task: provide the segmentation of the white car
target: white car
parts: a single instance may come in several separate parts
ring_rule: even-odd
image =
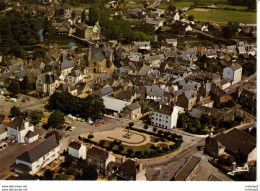
[[[73,126],[68,130],[71,131],[72,131],[76,129],[77,128]]]
[[[71,122],[69,121],[65,121],[66,124],[71,124]]]
[[[10,101],[13,102],[17,102],[17,99],[15,98],[11,98]]]

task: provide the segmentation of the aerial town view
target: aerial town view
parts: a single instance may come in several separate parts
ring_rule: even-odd
[[[0,180],[14,180],[121,181],[256,181],[256,160],[257,156],[256,135],[256,90],[257,22],[256,0],[19,0],[0,0]]]

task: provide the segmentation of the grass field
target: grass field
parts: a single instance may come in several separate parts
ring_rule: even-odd
[[[256,13],[252,12],[235,11],[229,10],[223,10],[211,9],[207,11],[209,12],[194,11],[196,10],[192,9],[187,12],[188,15],[194,15],[195,20],[206,21],[212,22],[216,22],[220,24],[223,24],[229,21],[234,21],[247,24],[255,24],[256,22]]]
[[[148,151],[148,152],[154,150],[150,148],[153,144],[149,143],[148,144],[140,146],[128,146],[123,144],[124,148],[125,149],[121,152],[126,154],[128,149],[130,148],[134,150],[134,152],[139,151],[140,151],[144,152],[145,150]],[[104,140],[105,142],[104,146],[109,146],[109,143],[111,143],[111,141]],[[117,149],[118,149],[118,145],[116,145],[112,148]]]

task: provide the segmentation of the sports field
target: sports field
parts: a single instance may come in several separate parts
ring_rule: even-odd
[[[253,12],[235,11],[229,10],[209,9],[206,9],[204,12],[203,9],[192,9],[187,12],[188,15],[193,15],[196,21],[197,20],[204,21],[215,22],[219,24],[224,24],[228,22],[229,21],[235,21],[240,23],[249,24],[256,24],[256,14],[257,13]]]

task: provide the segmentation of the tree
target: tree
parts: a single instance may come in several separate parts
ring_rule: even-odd
[[[256,1],[254,0],[246,0],[245,2],[247,7],[248,7],[249,10],[256,10]]]
[[[8,87],[7,88],[8,91],[15,95],[19,93],[20,93],[20,84],[16,81],[12,81]]]
[[[163,132],[165,137],[168,137],[170,134],[170,132],[166,131],[164,132]]]
[[[35,110],[31,112],[29,116],[30,117],[30,121],[35,125],[40,122],[41,118],[44,116],[43,111],[39,110]]]
[[[133,121],[132,123],[131,121],[129,124],[129,127],[133,127],[134,125]]]
[[[53,180],[54,174],[54,172],[53,171],[48,169],[48,170],[45,171],[43,175],[43,179],[46,180]]]
[[[98,21],[99,21],[101,13],[100,10],[99,6],[96,4],[92,6],[89,10],[89,25],[93,25]]]
[[[81,22],[84,23],[86,22],[86,17],[85,10],[83,9],[81,17]]]
[[[137,158],[141,156],[142,155],[142,151],[137,151],[136,150],[135,155]]]
[[[2,0],[0,0],[0,11],[5,10],[7,6],[6,1]]]
[[[99,142],[99,146],[103,147],[105,143],[105,141],[104,140],[100,140]]]
[[[111,149],[115,146],[115,145],[112,141],[109,145]]]
[[[148,125],[146,123],[143,128],[146,129],[148,129]]]
[[[83,167],[82,178],[81,176],[82,180],[97,180],[98,176],[96,168],[93,166],[85,165],[87,166]]]
[[[194,21],[194,16],[193,15],[189,15],[188,18],[189,21]]]
[[[158,132],[158,135],[162,135],[163,131],[162,130],[158,130],[157,134]]]
[[[64,114],[59,110],[54,110],[56,111],[52,112],[48,119],[48,121],[47,125],[50,127],[59,127],[64,124],[65,120],[64,118]]]
[[[12,117],[21,117],[22,113],[19,107],[14,106],[10,109],[10,113]]]
[[[169,150],[168,146],[163,146],[162,150],[165,152],[168,152]]]
[[[239,23],[237,22],[228,22],[228,23],[222,30],[222,34],[225,38],[229,39],[227,38],[232,38],[238,31],[239,27]]]
[[[124,146],[123,145],[119,145],[118,148],[118,149],[121,153],[124,149]]]
[[[93,139],[94,137],[94,135],[90,134],[88,135],[88,139]]]
[[[127,151],[128,154],[131,155],[134,153],[133,149],[129,148]]]
[[[155,126],[153,129],[154,134],[157,130],[157,128]]]

